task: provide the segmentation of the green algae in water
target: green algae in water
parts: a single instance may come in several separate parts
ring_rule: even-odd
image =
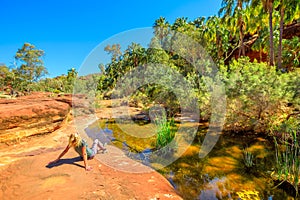
[[[199,151],[206,132],[206,128],[202,127],[197,134],[193,144],[173,163],[162,169],[158,170],[161,174],[165,176],[173,186],[184,199],[242,199],[262,199],[273,200],[295,199],[280,188],[274,188],[274,183],[271,178],[271,174],[275,166],[275,151],[272,144],[268,140],[259,137],[229,136],[222,135],[212,151],[203,159],[199,159]],[[147,137],[137,137],[137,133],[145,134],[149,130],[155,129],[152,124],[141,125],[139,124],[124,124],[125,129],[120,127],[114,123],[105,123],[105,120],[101,120],[97,123],[103,128],[106,127],[113,131],[113,137],[117,138],[113,144],[122,150],[124,141],[131,147],[131,151],[141,152],[146,149],[151,149],[155,148],[155,133],[148,133]],[[246,167],[243,152],[245,148],[251,157],[252,167]],[[194,124],[184,124],[185,127]]]

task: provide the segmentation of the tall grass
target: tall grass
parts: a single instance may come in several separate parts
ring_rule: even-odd
[[[282,147],[277,143],[276,138],[274,138],[275,142],[276,158],[276,172],[278,180],[282,181],[286,181],[291,184],[294,188],[296,192],[296,195],[298,195],[299,176],[300,174],[300,149],[297,137],[297,133],[295,130],[292,134],[293,138],[290,142],[286,140],[283,145]]]
[[[243,157],[244,163],[247,168],[250,168],[254,166],[254,161],[253,163],[254,156],[246,147],[243,151]]]
[[[173,140],[175,136],[174,123],[174,118],[170,119],[172,120],[167,120],[167,118],[165,114],[161,115],[163,116],[156,116],[154,120],[157,130],[156,133],[156,141],[155,143],[156,149],[160,149],[168,145]]]

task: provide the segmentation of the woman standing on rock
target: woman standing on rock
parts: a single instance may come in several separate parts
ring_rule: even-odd
[[[95,139],[93,144],[91,148],[89,148],[87,143],[83,138],[82,140],[78,133],[74,133],[76,134],[71,134],[69,137],[69,142],[67,146],[61,154],[59,155],[57,159],[49,163],[49,165],[53,164],[59,161],[68,151],[71,147],[74,147],[75,150],[83,159],[85,167],[86,170],[89,171],[93,168],[87,164],[87,160],[92,159],[94,158],[95,154],[97,154],[99,150],[102,150],[104,152],[108,151],[106,149],[98,139]]]

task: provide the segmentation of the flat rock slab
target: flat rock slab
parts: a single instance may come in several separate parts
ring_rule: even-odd
[[[104,199],[114,199],[118,200],[125,199],[143,199],[148,200],[153,199],[182,199],[175,191],[166,179],[161,175],[155,171],[137,162],[126,157],[122,151],[113,146],[108,145],[108,153],[104,154],[98,154],[95,159],[88,161],[89,165],[93,167],[92,171],[85,171],[83,162],[75,151],[71,149],[56,165],[48,166],[48,162],[54,160],[60,154],[67,144],[69,134],[76,131],[72,120],[55,132],[37,137],[25,138],[18,143],[8,145],[0,142],[0,180],[0,199],[6,200],[13,199],[29,199],[33,200],[38,199]]]

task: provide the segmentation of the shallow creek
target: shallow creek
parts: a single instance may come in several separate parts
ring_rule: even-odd
[[[141,162],[155,169],[167,178],[172,185],[184,199],[202,199],[207,200],[230,199],[250,199],[254,200],[259,199],[273,200],[294,199],[292,196],[276,185],[271,178],[271,174],[274,169],[275,162],[275,153],[273,145],[266,139],[260,136],[251,135],[243,136],[235,134],[225,135],[221,135],[211,152],[204,158],[199,158],[199,151],[207,130],[205,126],[200,125],[192,144],[188,146],[182,155],[168,166],[162,168],[157,166],[158,164],[151,160],[151,154],[153,153],[155,144],[155,127],[150,123],[146,124],[142,123],[123,123],[121,127],[114,121],[108,122],[104,120],[99,120],[89,126],[86,130],[88,135],[100,129],[104,131],[106,135],[106,141],[115,146],[123,150],[128,156]],[[251,160],[251,167],[246,165],[245,152],[249,152],[253,156]],[[186,123],[185,126],[195,126],[195,123]]]

